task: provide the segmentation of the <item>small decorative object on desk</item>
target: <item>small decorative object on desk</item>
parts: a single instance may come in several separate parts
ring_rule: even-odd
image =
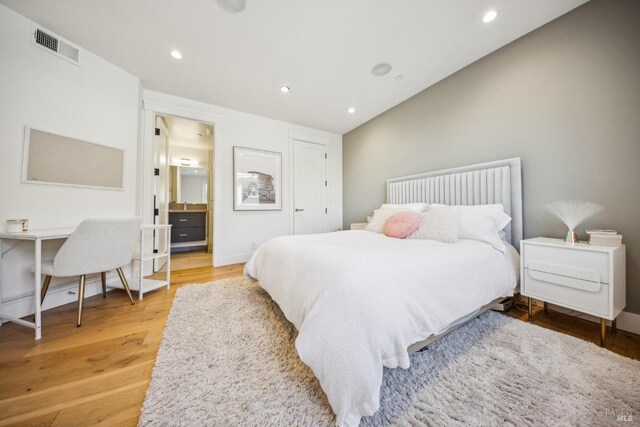
[[[6,221],[6,232],[11,233],[19,233],[24,231],[28,231],[28,219],[10,219]]]
[[[565,241],[573,245],[578,241],[575,231],[575,227],[586,220],[599,214],[604,210],[602,206],[596,203],[592,202],[576,200],[563,200],[550,203],[546,207],[547,211],[562,221],[568,228],[567,236]]]
[[[622,235],[618,234],[616,230],[606,229],[590,229],[586,230],[586,231],[589,236],[589,245],[606,246],[619,247],[622,243]]]

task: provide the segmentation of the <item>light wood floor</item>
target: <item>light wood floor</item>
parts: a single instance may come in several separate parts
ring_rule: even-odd
[[[76,304],[70,304],[43,312],[43,339],[38,343],[34,342],[32,330],[10,323],[0,326],[0,425],[64,426],[69,425],[107,425],[132,426],[136,424],[148,384],[165,323],[176,289],[181,285],[189,283],[202,283],[241,275],[243,266],[238,264],[219,268],[209,267],[172,272],[172,289],[154,291],[146,295],[143,301],[131,306],[123,291],[116,290],[109,292],[106,299],[96,296],[86,299],[82,328],[75,328]],[[599,339],[599,326],[594,323],[557,313],[537,314],[535,324],[595,342]],[[610,350],[640,360],[640,336],[620,331],[607,340]],[[527,314],[513,309],[508,315],[524,319]]]
[[[33,340],[33,330],[11,323],[0,326],[0,425],[66,426],[71,425],[136,425],[151,373],[167,316],[176,290],[182,284],[207,282],[242,275],[243,264],[214,268],[210,267],[173,272],[171,276],[172,287],[168,290],[162,289],[145,294],[144,301],[131,305],[123,290],[110,291],[105,299],[100,295],[85,299],[82,327],[75,328],[76,304],[61,306],[43,313],[43,339],[37,343]]]
[[[201,251],[197,251],[171,254],[171,272],[197,268],[212,267],[212,253],[208,253],[205,249]],[[160,271],[167,271],[163,269]]]

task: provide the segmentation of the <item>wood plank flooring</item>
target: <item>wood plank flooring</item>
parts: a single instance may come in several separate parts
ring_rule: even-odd
[[[170,290],[161,289],[146,294],[144,300],[131,306],[123,290],[110,291],[104,300],[100,295],[85,299],[82,328],[75,328],[76,304],[70,304],[43,312],[44,338],[38,343],[34,342],[32,330],[10,323],[0,326],[0,425],[66,426],[71,425],[102,425],[135,426],[150,378],[165,323],[176,289],[184,284],[208,282],[242,275],[242,264],[218,268],[206,267],[172,272],[172,286]],[[536,324],[598,343],[599,332],[597,324],[558,313],[538,313],[535,319]],[[608,343],[610,350],[640,360],[640,336],[620,331],[609,335]],[[526,319],[526,313],[512,310],[507,315],[522,319]]]
[[[171,255],[171,271],[178,271],[196,268],[212,267],[212,253],[209,253],[205,250],[202,251],[197,251],[181,253],[176,253]]]
[[[0,325],[0,426],[9,425],[65,426],[72,425],[136,425],[154,364],[165,323],[176,289],[184,284],[208,282],[242,275],[242,263],[218,268],[208,267],[172,272],[170,290],[161,289],[145,294],[144,300],[131,306],[123,290],[111,290],[105,299],[100,295],[85,299],[82,328],[75,328],[76,304],[69,304],[43,312],[43,338],[39,343],[33,340],[33,330],[11,323]]]

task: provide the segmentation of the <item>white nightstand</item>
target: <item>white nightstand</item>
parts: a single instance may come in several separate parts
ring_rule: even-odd
[[[350,229],[353,230],[364,230],[368,223],[364,222],[360,223],[351,223],[350,225]]]
[[[592,246],[587,243],[567,244],[562,239],[540,238],[521,240],[520,248],[521,260],[521,294],[529,298],[529,321],[532,321],[532,298],[544,301],[548,302],[595,316],[601,318],[601,346],[604,346],[606,330],[606,320],[612,320],[612,332],[616,327],[615,320],[626,304],[625,247]]]

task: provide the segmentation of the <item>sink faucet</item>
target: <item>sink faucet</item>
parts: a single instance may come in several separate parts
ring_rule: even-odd
[[[186,212],[187,208],[187,202],[183,202],[183,210],[185,210]]]

